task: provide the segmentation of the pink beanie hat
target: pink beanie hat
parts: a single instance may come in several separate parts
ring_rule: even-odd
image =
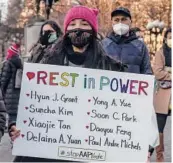
[[[83,6],[78,6],[71,8],[66,15],[64,22],[64,30],[65,34],[67,32],[67,28],[70,22],[75,19],[83,19],[88,22],[96,33],[98,32],[98,24],[97,19],[98,11],[97,9],[93,9]]]

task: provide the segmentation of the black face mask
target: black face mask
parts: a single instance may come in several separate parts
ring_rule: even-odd
[[[76,29],[74,30],[69,30],[67,33],[67,35],[70,40],[73,46],[74,45],[76,47],[81,48],[87,45],[88,44],[89,44],[93,37],[93,32],[92,30]]]
[[[41,36],[40,39],[40,43],[43,45],[48,45],[48,40],[51,35],[52,31],[50,30],[46,31],[44,31]]]

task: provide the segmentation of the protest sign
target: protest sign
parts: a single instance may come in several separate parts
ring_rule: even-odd
[[[25,63],[24,68],[18,113],[17,122],[17,128],[21,130],[21,136],[15,140],[13,150],[13,155],[28,156],[66,160],[87,161],[146,161],[149,146],[148,139],[149,123],[151,119],[152,111],[154,77],[149,75],[142,75],[125,73],[99,70],[72,67],[47,65]]]

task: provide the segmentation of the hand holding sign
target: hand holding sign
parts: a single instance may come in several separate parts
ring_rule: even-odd
[[[11,126],[10,130],[10,134],[9,134],[12,141],[13,141],[20,136],[20,130],[17,130],[16,126],[14,125],[12,126]]]

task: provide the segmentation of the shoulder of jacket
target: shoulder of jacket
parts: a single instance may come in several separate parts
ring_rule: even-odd
[[[12,68],[14,67],[13,63],[8,60],[5,60],[7,61],[3,63],[2,67],[2,71],[7,71]]]
[[[146,44],[143,42],[137,39],[133,40],[130,42],[130,43],[136,46],[137,47],[142,48],[146,47]]]
[[[44,45],[43,47],[42,45],[38,43],[38,44],[33,47],[30,51],[31,55],[32,55],[38,51],[39,50],[40,50],[44,49]]]
[[[109,46],[112,42],[113,44],[113,41],[109,38],[107,37],[103,39],[102,42],[102,43],[104,46],[105,47]]]
[[[7,60],[3,62],[3,66],[11,65],[12,64],[10,60]]]
[[[29,50],[29,52],[31,52],[35,49],[37,49],[43,46],[39,43],[34,43],[36,44],[33,44]]]
[[[146,42],[143,42],[137,39],[138,40],[134,40],[130,43],[134,46],[141,52],[146,51],[144,50],[148,49],[146,44],[144,43]]]

